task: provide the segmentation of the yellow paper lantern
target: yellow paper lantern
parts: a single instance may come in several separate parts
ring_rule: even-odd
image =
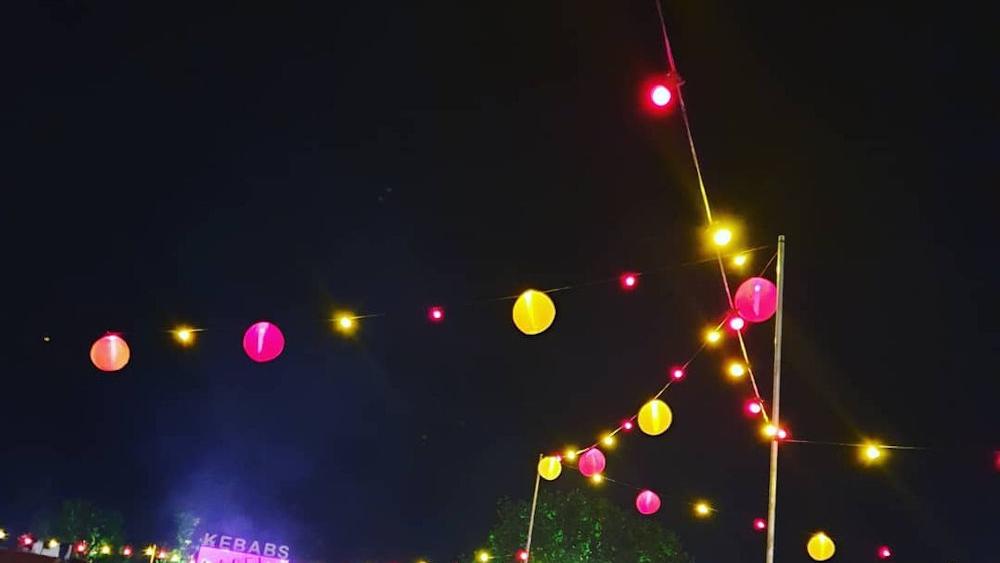
[[[835,545],[832,539],[823,532],[817,532],[811,536],[807,544],[807,551],[810,557],[816,561],[826,561],[832,558],[835,553]]]
[[[670,426],[672,422],[672,411],[666,403],[658,399],[654,399],[645,404],[639,411],[638,420],[639,427],[644,433],[654,436],[664,433]]]
[[[527,290],[518,297],[513,308],[513,322],[520,331],[528,335],[535,335],[545,331],[552,325],[556,313],[554,303],[548,295],[536,290]]]
[[[544,479],[548,481],[552,481],[558,478],[562,471],[561,460],[555,456],[548,456],[541,459],[538,464],[538,474]]]

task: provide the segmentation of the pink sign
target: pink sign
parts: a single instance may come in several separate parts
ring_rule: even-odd
[[[227,549],[204,546],[200,546],[195,556],[196,563],[289,563],[287,559],[282,559],[278,557],[274,557],[227,550]]]

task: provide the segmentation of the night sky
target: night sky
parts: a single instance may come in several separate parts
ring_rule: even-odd
[[[123,512],[134,543],[170,538],[175,511],[195,511],[208,529],[288,542],[294,559],[448,559],[483,546],[499,497],[529,497],[537,453],[588,442],[633,412],[698,345],[702,328],[726,310],[718,274],[701,241],[704,218],[679,115],[651,116],[642,110],[640,84],[666,67],[655,9],[650,1],[615,2],[365,2],[289,3],[9,2],[2,9],[4,163],[0,175],[5,297],[0,432],[0,526],[23,532],[67,498],[82,497]],[[770,3],[711,0],[664,6],[714,210],[741,220],[743,246],[768,245],[754,256],[755,268],[771,257],[778,233],[788,236],[783,415],[795,438],[847,442],[870,436],[929,449],[895,453],[882,468],[860,468],[853,449],[791,444],[782,450],[778,559],[804,562],[806,537],[821,528],[838,540],[838,561],[874,561],[875,546],[888,542],[903,562],[995,563],[1000,477],[990,457],[1000,444],[996,215],[989,193],[997,188],[994,36],[977,8],[954,3],[931,10],[900,2]],[[629,437],[609,458],[608,474],[661,492],[661,519],[702,563],[760,562],[764,543],[749,522],[765,512],[768,449],[739,411],[748,387],[727,382],[721,367],[736,351],[732,344],[697,358],[685,383],[667,391],[676,422],[664,437]],[[528,288],[575,287],[556,294],[557,322],[547,333],[529,339],[513,329],[507,297]],[[240,349],[244,329],[261,318],[278,323],[289,342],[277,362],[257,366]],[[99,373],[88,361],[89,344],[108,330],[124,333],[133,361],[120,373]],[[772,323],[752,329],[748,343],[768,397]],[[385,315],[365,320],[355,340],[339,338],[328,321],[337,308]],[[206,329],[193,349],[178,350],[167,331],[180,321]],[[604,282],[625,270],[647,272],[634,294]],[[692,520],[688,503],[704,496],[720,510],[710,522]],[[634,492],[608,485],[602,491],[629,509]],[[445,305],[447,322],[429,325],[425,307]],[[568,473],[552,487],[587,486]]]

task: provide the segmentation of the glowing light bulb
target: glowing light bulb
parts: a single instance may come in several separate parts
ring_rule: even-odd
[[[767,424],[762,427],[762,433],[765,437],[772,438],[776,437],[778,433],[778,427],[773,424]]]
[[[604,436],[601,441],[604,446],[611,447],[615,445],[615,439],[613,435],[609,434],[605,436]]]
[[[49,540],[48,544],[48,548],[50,549],[54,549],[58,547],[59,547],[59,541],[53,538]]]
[[[662,84],[656,84],[650,91],[650,99],[654,105],[661,108],[667,106],[671,101],[673,96],[669,88]]]
[[[881,450],[877,447],[873,445],[870,445],[865,448],[865,457],[872,461],[876,460],[881,457]]]
[[[877,548],[877,555],[879,559],[884,560],[889,560],[892,556],[892,552],[889,546],[884,545]]]
[[[144,553],[147,556],[153,556],[155,552],[155,547],[153,546],[147,546],[149,547],[145,548]]]
[[[753,398],[747,400],[745,404],[744,408],[747,414],[754,416],[761,414],[763,411],[763,407],[759,400]]]
[[[167,555],[168,555],[166,551],[161,551],[157,554],[157,558],[160,559],[166,559]]]
[[[684,368],[679,366],[675,366],[670,368],[669,372],[671,377],[674,381],[678,381],[684,378],[686,374]]]
[[[709,329],[705,334],[705,339],[706,343],[710,345],[714,345],[720,342],[722,338],[722,333],[715,329]]]
[[[356,331],[358,326],[357,317],[353,314],[349,312],[340,312],[335,315],[334,319],[335,329],[342,334],[346,336],[352,335]]]
[[[433,306],[428,311],[428,317],[431,322],[439,322],[443,321],[445,316],[444,309],[439,306]]]
[[[564,450],[563,458],[569,461],[573,461],[577,458],[576,449],[571,447]]]
[[[619,278],[620,285],[622,289],[626,291],[630,291],[634,289],[637,285],[638,281],[638,274],[627,272],[622,274]]]
[[[25,534],[20,537],[20,541],[23,546],[28,547],[32,546],[34,543],[34,538],[29,534]]]
[[[179,326],[172,331],[175,340],[182,346],[191,346],[195,343],[197,329],[186,326]]]
[[[778,428],[776,432],[775,436],[779,441],[781,440],[785,440],[788,436],[788,434],[786,430],[782,428]]]
[[[487,562],[491,559],[490,554],[486,551],[480,551],[477,556],[478,561],[485,563]]]
[[[745,320],[741,317],[737,315],[733,315],[728,321],[728,325],[731,330],[735,332],[739,332],[745,328]]]
[[[522,549],[517,552],[517,559],[520,561],[528,561],[529,557],[529,555],[527,551],[523,549]]]
[[[106,545],[102,545],[99,550],[100,555],[108,555],[112,552],[110,546]]]
[[[732,262],[733,265],[738,268],[742,268],[744,266],[748,263],[748,255],[744,254],[740,254],[733,257]]]
[[[712,234],[712,240],[715,245],[719,247],[723,247],[729,244],[733,238],[733,233],[729,228],[723,227],[717,227]]]
[[[863,445],[860,452],[860,457],[863,463],[870,465],[879,463],[885,459],[885,451],[883,445],[872,442]]]
[[[701,501],[694,505],[694,511],[697,516],[702,517],[706,517],[710,515],[712,511],[711,506],[707,502]]]
[[[595,484],[601,484],[604,480],[604,476],[600,473],[596,473],[592,475],[591,474],[590,480]]]
[[[634,426],[632,422],[629,420],[625,420],[622,425],[622,429],[626,431],[630,431],[632,430]]]
[[[86,550],[86,542],[81,541],[76,544],[75,549],[77,553],[84,553]]]
[[[6,530],[1,528],[0,529],[0,541],[6,540],[8,538],[8,534]]]
[[[728,374],[733,378],[739,378],[743,377],[746,373],[746,369],[745,365],[740,362],[735,361],[730,363],[727,369]]]
[[[753,521],[753,527],[755,531],[761,532],[767,529],[767,525],[766,521],[762,518],[755,518]]]
[[[122,555],[125,557],[130,557],[132,556],[133,550],[131,546],[124,546],[122,550]]]

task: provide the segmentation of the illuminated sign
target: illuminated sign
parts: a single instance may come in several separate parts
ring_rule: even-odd
[[[237,560],[241,563],[275,563],[288,560],[290,551],[289,546],[225,535],[205,533],[202,538],[199,553],[212,554],[214,555],[204,557],[205,563],[230,563]],[[201,554],[197,557],[198,563],[203,563],[203,558]]]

